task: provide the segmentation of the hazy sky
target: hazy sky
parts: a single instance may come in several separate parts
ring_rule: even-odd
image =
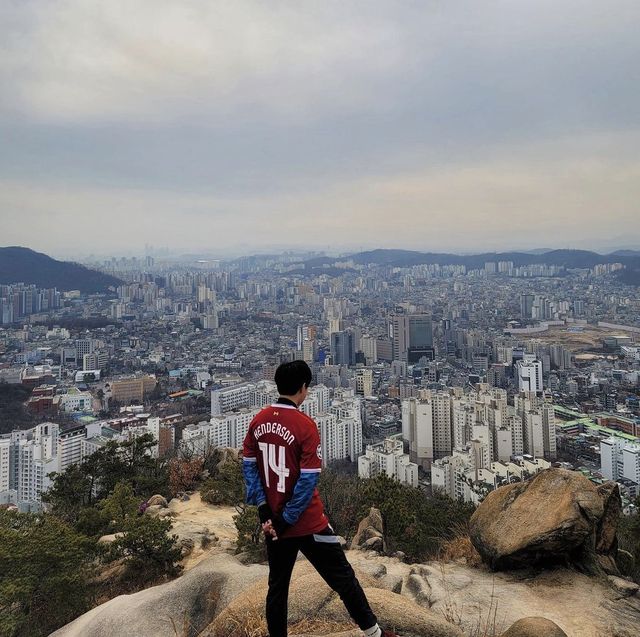
[[[640,246],[640,2],[636,0],[535,0],[341,1],[147,0],[3,0],[0,4],[0,245],[22,245],[63,257],[142,250],[146,243],[185,251],[238,252],[297,246],[336,250],[366,247],[398,247],[442,251],[474,251],[511,248]]]

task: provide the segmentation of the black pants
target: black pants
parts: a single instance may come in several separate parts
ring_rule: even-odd
[[[293,568],[299,551],[305,556],[331,588],[338,593],[352,619],[363,630],[375,625],[377,620],[337,538],[329,526],[323,532],[316,534],[273,541],[267,537],[267,549],[269,565],[269,586],[266,605],[266,616],[270,637],[287,637],[287,614],[289,585]]]

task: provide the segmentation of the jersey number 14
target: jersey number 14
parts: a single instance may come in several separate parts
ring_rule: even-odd
[[[285,480],[290,475],[290,471],[286,466],[285,447],[271,443],[259,442],[258,445],[261,452],[262,453],[266,487],[269,488],[270,484],[270,469],[278,476],[277,491],[283,493],[285,492]],[[276,451],[279,456],[276,462]]]

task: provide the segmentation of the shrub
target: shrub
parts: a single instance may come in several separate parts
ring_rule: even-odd
[[[123,535],[114,541],[110,546],[109,559],[125,558],[130,573],[141,575],[144,580],[151,581],[161,576],[175,576],[180,570],[178,563],[181,558],[181,551],[177,544],[177,535],[167,535],[173,523],[169,520],[144,515],[139,517],[126,518],[123,525]]]
[[[203,468],[203,458],[194,457],[190,459],[180,458],[174,458],[169,461],[168,471],[169,473],[169,489],[173,495],[183,491],[193,490],[198,481]]]
[[[62,520],[48,514],[24,514],[12,511],[0,510],[0,634],[10,637],[38,637],[47,635],[59,627],[67,623],[90,608],[91,592],[88,584],[91,571],[90,565],[94,555],[91,543]]]
[[[206,502],[213,505],[217,506],[227,504],[225,496],[220,492],[218,490],[213,482],[208,481],[204,483],[201,489],[201,499]]]
[[[625,550],[632,554],[635,560],[635,564],[631,565],[629,575],[638,583],[640,583],[640,513],[636,513],[635,515],[622,517],[618,527],[618,537],[619,549]],[[637,510],[640,511],[640,497],[636,500]]]
[[[336,532],[348,538],[353,537],[359,522],[368,512],[370,507],[376,507],[381,511],[385,525],[385,538],[390,552],[401,551],[412,561],[420,561],[437,556],[443,542],[457,537],[460,528],[465,526],[474,510],[473,506],[452,500],[448,497],[439,495],[428,497],[420,490],[400,483],[383,473],[372,479],[361,480],[354,476],[344,476],[326,469],[321,475],[319,487],[330,520]]]
[[[264,561],[266,558],[266,548],[264,536],[256,507],[250,506],[246,506],[237,514],[233,518],[238,533],[237,544],[237,553],[246,552],[254,562]]]
[[[443,540],[440,547],[439,560],[444,563],[455,562],[459,560],[465,560],[466,564],[470,566],[479,566],[482,562],[482,558],[473,545],[467,532],[462,531],[452,538]]]
[[[42,498],[50,505],[52,514],[75,526],[83,509],[94,506],[98,502],[107,498],[113,493],[119,483],[129,483],[134,494],[140,499],[147,498],[155,494],[168,495],[168,472],[164,460],[153,458],[149,451],[155,444],[153,437],[149,433],[132,440],[121,443],[110,441],[103,447],[88,457],[80,465],[72,465],[61,474],[53,474],[53,486]]]
[[[385,523],[385,534],[390,552],[403,551],[411,561],[420,561],[437,556],[443,541],[455,537],[459,528],[467,524],[474,510],[472,505],[456,501],[442,495],[437,495],[427,498],[421,490],[401,484],[383,473],[372,479],[364,481],[363,506],[359,517],[364,517],[371,506],[379,507]]]
[[[103,516],[111,527],[111,531],[118,531],[122,529],[127,519],[138,515],[138,511],[141,503],[139,498],[135,496],[131,485],[127,481],[123,481],[116,484],[111,494],[98,504]]]
[[[331,469],[326,469],[321,472],[318,488],[325,507],[325,511],[336,533],[350,540],[354,536],[361,517],[359,517],[363,506],[364,486],[365,481],[360,479],[356,476],[350,476],[339,473]]]
[[[242,473],[242,467],[240,463],[235,461],[227,461],[219,469],[215,477],[209,478],[202,484],[200,489],[202,499],[212,504],[236,506],[240,512],[244,499],[244,479]]]

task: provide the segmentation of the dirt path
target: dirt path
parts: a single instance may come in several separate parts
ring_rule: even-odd
[[[221,552],[234,552],[237,535],[233,517],[236,513],[235,507],[225,506],[214,506],[202,501],[199,493],[195,492],[186,502],[171,502],[170,509],[177,515],[173,520],[172,532],[176,534],[181,538],[187,537],[194,540],[194,548],[192,552],[183,562],[184,570],[188,571],[210,554]],[[208,534],[212,538],[217,536],[218,540],[203,548],[201,539]]]

